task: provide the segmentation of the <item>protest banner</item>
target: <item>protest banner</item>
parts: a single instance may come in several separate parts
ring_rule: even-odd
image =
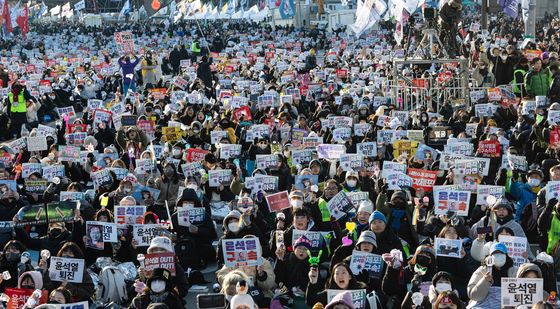
[[[178,141],[184,134],[184,132],[182,132],[180,127],[163,127],[162,130],[162,141],[167,142],[173,143]]]
[[[357,146],[356,150],[357,154],[360,154],[366,157],[376,157],[378,156],[377,147],[377,143],[375,142],[365,142],[361,143],[358,143]]]
[[[220,154],[220,159],[224,159],[226,160],[231,158],[235,158],[241,155],[241,151],[242,145],[238,144],[219,144]]]
[[[500,145],[499,141],[495,140],[486,140],[484,141],[480,141],[478,147],[477,153],[480,155],[484,157],[488,157],[492,158],[499,157],[501,154]]]
[[[435,237],[435,242],[434,247],[435,245],[436,256],[440,256],[456,258],[461,258],[462,244],[462,239],[450,239]]]
[[[65,191],[61,191],[59,195],[59,201],[79,201],[83,199],[84,199],[85,194],[83,192]]]
[[[560,110],[548,110],[547,119],[547,120],[549,123],[549,125],[560,125]]]
[[[478,185],[477,188],[477,199],[476,204],[479,205],[487,205],[486,198],[491,195],[498,199],[504,195],[505,193],[505,189],[503,186],[483,185]],[[489,205],[487,206],[491,206],[493,205]]]
[[[96,221],[86,221],[86,231],[89,233],[87,234],[90,238],[95,239],[91,237],[90,232],[89,226],[98,228],[98,230],[93,232],[97,232],[101,235],[95,235],[99,237],[94,240],[100,242],[117,243],[118,241],[117,236],[118,238],[117,229],[117,224],[115,223]]]
[[[243,106],[238,108],[233,111],[233,119],[237,121],[239,121],[242,117],[244,121],[252,121],[252,114],[250,108],[247,106]]]
[[[359,154],[341,154],[339,159],[340,165],[339,165],[343,170],[344,171],[358,171],[363,167],[364,163],[363,155]]]
[[[257,266],[261,264],[262,255],[260,242],[258,238],[254,237],[255,238],[231,239],[224,239],[222,242],[222,248],[225,266],[230,267],[253,266]]]
[[[67,134],[65,137],[69,145],[82,146],[86,137],[87,137],[87,133],[85,132],[77,132],[75,133]]]
[[[437,214],[446,215],[450,212],[454,212],[457,216],[467,216],[468,214],[471,192],[467,191],[461,191],[445,189],[434,193],[434,213]]]
[[[290,203],[289,196],[287,191],[283,191],[273,194],[269,194],[265,196],[266,201],[270,212],[278,212],[284,209],[289,208],[290,208]]]
[[[62,201],[64,202],[47,203],[47,214],[49,223],[54,222],[68,222],[73,221],[76,209],[78,205],[77,202],[71,201]]]
[[[261,191],[268,192],[273,192],[278,190],[278,181],[279,177],[275,176],[261,175],[255,175],[255,177],[246,177],[245,188],[250,189],[254,193]]]
[[[301,236],[305,236],[311,243],[312,251],[317,251],[321,248],[323,244],[324,238],[321,233],[321,232],[316,231],[298,230],[293,229],[292,240],[291,246],[293,247],[295,243]]]
[[[316,147],[319,159],[339,159],[340,155],[345,153],[346,149],[344,145],[336,144],[321,144]]]
[[[121,118],[121,125],[122,127],[135,126],[137,122],[138,116],[134,115],[122,115]]]
[[[36,173],[42,174],[42,164],[40,163],[23,163],[22,166],[22,170],[21,177],[24,178],[28,178],[31,174]]]
[[[386,182],[388,185],[388,189],[391,190],[397,190],[402,189],[406,187],[412,187],[413,183],[413,181],[411,177],[403,173],[399,172],[395,172],[390,174],[386,177]]]
[[[100,125],[102,125],[106,127],[108,127],[110,122],[111,122],[112,117],[112,113],[108,111],[99,109],[95,109],[97,110],[94,110],[94,116],[93,127],[94,131],[97,131]]]
[[[4,292],[9,299],[6,306],[6,309],[17,309],[24,308],[26,303],[31,295],[34,293],[35,289],[11,288],[6,288]],[[45,304],[48,300],[48,295],[50,293],[46,290],[41,290],[41,296],[39,299],[38,303]],[[87,309],[88,307],[84,308]]]
[[[228,139],[228,132],[226,131],[220,130],[210,131],[211,141],[211,143],[214,144],[219,144],[223,138]]]
[[[521,156],[508,154],[507,159],[508,164],[509,162],[509,168],[513,170],[525,171],[526,173],[527,169],[527,160],[525,156]]]
[[[58,161],[61,162],[65,161],[70,162],[79,162],[80,158],[80,147],[74,146],[69,146],[59,145],[58,148]]]
[[[115,32],[114,34],[114,38],[117,48],[119,55],[135,54],[135,50],[134,37],[132,33],[128,31],[124,31],[122,32]]]
[[[38,225],[47,224],[47,214],[45,210],[45,206],[41,205],[36,205],[28,208],[23,209],[18,212],[18,223],[14,226],[19,227],[30,225]]]
[[[351,201],[355,209],[357,210],[359,206],[360,202],[364,201],[369,200],[369,193],[367,192],[361,191],[358,191],[354,192],[348,192],[346,193],[348,197]],[[349,211],[352,212],[352,210]]]
[[[278,165],[278,156],[274,154],[269,154],[271,155],[256,155],[255,165],[257,169],[266,169],[270,167],[274,167]]]
[[[293,149],[291,153],[292,159],[292,163],[296,165],[308,166],[310,162],[311,162],[313,158],[313,154],[314,150],[312,149],[307,149],[297,150]]]
[[[208,172],[209,184],[210,187],[218,187],[221,185],[228,185],[231,183],[232,179],[232,170],[228,169],[224,169],[220,170],[209,170]]]
[[[432,192],[435,183],[437,179],[437,171],[433,171],[420,169],[408,168],[407,174],[412,180],[412,187],[416,190],[420,188],[424,190],[424,192]]]
[[[47,187],[48,183],[47,181],[42,179],[40,180],[35,180],[25,179],[25,191],[28,193],[32,193],[43,194],[45,191]]]
[[[81,302],[72,303],[64,304],[53,304],[54,309],[89,309],[89,305],[88,301],[85,301]]]
[[[316,147],[317,146],[323,143],[323,137],[321,136],[316,136],[310,137],[308,136],[303,138],[303,148],[311,148],[315,149]]]
[[[509,278],[501,277],[501,308],[508,307],[516,308],[521,305],[532,306],[540,301],[544,300],[543,278]]]
[[[128,225],[141,224],[143,221],[143,217],[146,210],[146,206],[115,206],[115,222],[119,225]]]
[[[102,109],[104,108],[104,104],[103,100],[99,99],[88,99],[87,104],[88,109],[91,111],[98,109]]]
[[[291,138],[292,146],[295,147],[300,147],[303,143],[303,138],[307,136],[310,133],[306,130],[297,128],[293,128],[291,132]]]
[[[268,125],[253,125],[247,130],[245,140],[247,142],[253,143],[255,139],[265,138],[268,139],[270,135],[270,126]],[[290,131],[291,132],[287,126],[288,132],[284,132],[284,134],[290,134]],[[286,139],[288,138],[287,136]]]
[[[474,146],[472,143],[462,142],[455,142],[453,143],[448,143],[448,144],[444,146],[444,152],[446,153],[455,154],[459,154],[467,156],[473,156]]]
[[[555,199],[559,200],[560,192],[560,181],[556,181],[550,180],[552,181],[547,182],[545,189],[546,189],[546,194],[545,196],[546,202],[550,201],[551,199]]]
[[[498,238],[499,242],[503,243],[506,247],[508,251],[508,255],[513,261],[515,267],[518,267],[523,264],[527,262],[527,258],[524,257],[524,255],[527,255],[530,249],[528,245],[527,238],[525,237],[513,236],[503,235],[499,235]]]
[[[175,257],[175,253],[153,253],[151,254],[145,254],[144,264],[143,266],[147,277],[149,278],[155,269],[161,268],[169,270],[172,276],[176,276]]]
[[[29,152],[36,151],[44,151],[48,149],[47,141],[45,136],[35,136],[33,137],[28,137],[26,138],[27,142],[27,149]]]
[[[370,278],[374,278],[378,279],[382,277],[382,272],[384,268],[384,262],[381,256],[376,254],[365,252],[353,250],[351,255],[350,268],[354,275],[359,275],[363,270],[367,270],[369,274]]]
[[[204,207],[177,207],[177,219],[179,226],[183,226],[188,227],[191,225],[197,225],[201,224],[205,221],[206,217],[206,213]]]
[[[340,191],[327,203],[327,207],[329,210],[331,216],[338,220],[348,214],[348,211],[352,209],[353,207],[352,201],[348,197],[344,191]]]
[[[354,134],[355,136],[359,136],[361,137],[366,135],[371,128],[371,125],[368,123],[361,123],[357,124],[354,124]]]
[[[66,107],[56,108],[58,114],[60,118],[64,118],[66,117],[71,118],[75,118],[76,116],[76,114],[73,106],[68,106]]]
[[[133,238],[136,242],[138,247],[149,246],[151,241],[155,237],[160,236],[162,227],[158,224],[134,224],[133,227]]]
[[[83,274],[85,266],[85,262],[84,259],[68,258],[61,257],[51,256],[50,261],[49,276],[52,281],[65,281],[75,283],[82,283],[83,279]]]
[[[113,180],[108,169],[102,169],[98,171],[97,172],[91,173],[91,178],[94,184],[95,188],[99,188],[99,187],[111,184]]]
[[[387,178],[387,176],[393,173],[406,173],[407,169],[407,165],[405,164],[395,162],[391,161],[383,161],[382,172],[382,176],[386,178]]]
[[[458,184],[462,185],[462,190],[468,190],[473,193],[476,193],[477,188],[478,184],[482,182],[482,177],[480,174],[479,162],[477,160],[461,159],[459,160],[455,160],[455,167],[453,171],[453,177],[454,184]]]
[[[332,137],[333,141],[339,142],[340,141],[347,141],[351,139],[352,137],[352,130],[351,128],[343,127],[337,127],[339,128],[335,128],[332,132]]]
[[[398,157],[406,153],[406,157],[411,157],[415,155],[419,142],[415,141],[407,140],[398,140],[393,143],[393,155],[394,157]]]
[[[410,140],[421,142],[425,141],[424,140],[424,134],[422,130],[407,130],[407,134],[406,137]]]
[[[190,162],[201,162],[208,153],[210,153],[210,152],[206,150],[193,148],[189,148],[187,151],[187,161]]]
[[[202,174],[201,170],[203,170],[203,167],[201,162],[192,162],[190,163],[183,164],[182,163],[181,168],[185,177],[191,177],[195,176],[198,177],[202,176]]]
[[[352,296],[352,300],[353,308],[356,309],[366,309],[367,307],[366,291],[365,289],[353,290],[343,290],[327,289],[327,302],[329,302],[337,295],[344,292],[350,292]]]
[[[27,147],[27,138],[23,137],[16,139],[9,143],[8,145],[14,152],[15,153],[19,153],[20,151],[21,150]],[[43,137],[41,137],[45,139],[45,143],[46,142],[46,138]]]

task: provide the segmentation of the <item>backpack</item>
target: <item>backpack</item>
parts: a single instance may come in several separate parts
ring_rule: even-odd
[[[177,242],[175,246],[175,253],[179,264],[185,269],[193,268],[198,269],[200,265],[201,261],[201,257],[198,250],[196,248],[194,240],[190,237],[181,237]]]
[[[555,268],[554,264],[547,263],[537,259],[531,262],[533,263],[539,267],[541,271],[543,279],[543,289],[548,292],[553,291],[557,291],[556,283]]]
[[[124,275],[120,269],[114,266],[105,266],[101,271],[99,275],[99,284],[98,289],[96,293],[96,299],[104,303],[114,302],[120,304],[124,304],[128,301],[127,286]]]

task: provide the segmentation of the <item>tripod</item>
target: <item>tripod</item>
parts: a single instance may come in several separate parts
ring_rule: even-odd
[[[448,54],[441,41],[438,35],[438,31],[433,28],[427,28],[422,31],[423,35],[422,39],[418,45],[416,50],[413,55],[413,58],[423,58],[434,59],[438,57],[433,52],[434,43],[438,43],[440,49],[445,57],[448,58]],[[428,45],[429,50],[427,54],[425,53],[424,46]]]

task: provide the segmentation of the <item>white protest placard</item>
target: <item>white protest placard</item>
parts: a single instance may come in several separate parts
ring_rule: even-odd
[[[97,99],[88,99],[87,106],[90,111],[97,110],[95,109],[100,109],[104,108],[104,105],[103,100]]]
[[[364,160],[363,155],[359,154],[342,154],[340,157],[340,166],[343,170],[344,171],[359,171],[364,165]]]
[[[352,296],[352,300],[353,308],[356,309],[365,309],[367,306],[366,291],[365,289],[353,290],[341,290],[327,289],[327,302],[329,302],[337,295],[344,292],[350,292]]]
[[[211,142],[212,144],[216,144],[220,143],[221,139],[226,138],[227,140],[228,136],[228,133],[229,132],[220,130],[221,131],[212,131],[210,132],[211,136]]]
[[[149,246],[151,241],[155,237],[160,236],[161,232],[161,226],[157,224],[134,224],[133,227],[133,239],[137,242],[137,246],[141,247],[142,246]]]
[[[218,187],[221,185],[228,185],[231,183],[232,179],[232,171],[229,169],[224,169],[222,170],[209,170],[208,172],[209,182],[209,186],[212,187]]]
[[[222,248],[225,267],[255,266],[262,264],[262,251],[259,239],[255,237],[252,238],[234,239],[224,239],[222,242]]]
[[[467,191],[447,190],[449,189],[439,190],[436,192],[435,186],[434,188],[434,213],[437,214],[446,215],[450,212],[453,212],[459,216],[467,216],[468,214],[471,192]]]
[[[378,157],[377,144],[376,142],[362,142],[364,143],[359,143],[357,144],[356,153],[361,154],[366,157]]]
[[[21,138],[15,140],[9,143],[9,147],[15,152],[13,153],[19,153],[20,151],[21,150],[27,147],[27,141],[25,137],[21,137]],[[45,140],[46,142],[46,139]]]
[[[347,148],[343,145],[337,144],[321,144],[316,146],[316,148],[318,155],[319,158],[330,159],[339,159],[340,155],[345,153]]]
[[[115,222],[119,225],[129,225],[140,224],[143,220],[144,213],[146,212],[146,206],[115,206]]]
[[[56,139],[56,128],[52,128],[48,126],[40,124],[39,125],[37,128],[37,136],[49,136],[49,135]]]
[[[407,130],[407,138],[410,140],[414,140],[420,142],[424,142],[424,134],[423,130]]]
[[[67,258],[51,256],[49,271],[49,276],[52,281],[64,281],[76,283],[82,283],[83,279],[83,274],[85,266],[85,262],[84,259]]]
[[[278,156],[274,154],[269,154],[271,155],[256,155],[255,166],[259,169],[265,169],[271,167],[277,166],[278,162]]]
[[[197,225],[203,223],[206,218],[205,208],[201,207],[177,207],[177,220],[179,225],[182,226],[188,227],[191,225]]]
[[[548,110],[547,121],[548,121],[550,125],[559,125],[560,123],[560,110]]]
[[[76,114],[73,106],[67,106],[69,107],[56,108],[60,118],[64,118],[64,116],[67,116],[69,118],[75,118],[76,116]]]
[[[132,53],[135,53],[134,37],[132,33],[128,31],[123,31],[125,32],[115,32],[114,35],[115,42],[117,46],[117,49],[120,55],[124,55]]]
[[[44,151],[48,149],[47,141],[45,136],[35,136],[33,137],[27,137],[27,148],[29,152],[36,151]]]
[[[220,159],[224,159],[226,160],[230,158],[234,158],[239,156],[241,155],[241,151],[242,145],[238,144],[221,144],[219,145],[220,151]]]
[[[509,154],[507,157],[507,161],[509,164],[509,168],[513,170],[527,171],[527,160],[525,156],[511,155]]]
[[[545,197],[547,202],[551,200],[551,199],[555,199],[560,200],[559,195],[560,197],[560,181],[552,181],[552,180],[547,183],[546,187],[546,195]]]
[[[397,172],[394,173],[388,174],[386,178],[386,182],[388,185],[388,189],[391,190],[397,190],[402,189],[406,187],[412,187],[413,185],[413,181],[411,177],[403,173]]]
[[[360,202],[364,201],[369,200],[369,194],[368,192],[360,191],[357,191],[353,192],[347,192],[347,195],[348,197],[351,201],[354,207],[357,210],[359,207]]]
[[[82,302],[71,303],[65,304],[54,304],[48,306],[52,306],[56,309],[89,309],[89,305],[88,301],[84,301]]]
[[[461,258],[462,240],[460,239],[449,239],[435,237],[435,245],[436,256],[440,256],[456,258]]]
[[[293,247],[295,243],[301,236],[305,236],[311,243],[311,247],[314,249],[320,249],[323,242],[323,237],[321,233],[321,232],[314,231],[300,230],[295,230],[294,228],[292,238],[292,247]]]
[[[80,147],[76,146],[64,145],[59,145],[58,148],[58,161],[61,162],[65,161],[70,162],[79,162],[80,160]]]
[[[352,129],[347,127],[337,127],[339,128],[335,128],[332,132],[332,135],[333,141],[346,141],[351,139],[352,135]]]
[[[311,148],[315,149],[317,145],[322,144],[323,142],[323,137],[321,136],[310,136],[312,137],[306,136],[308,137],[303,137],[303,139],[302,143],[304,148]]]
[[[258,175],[254,176],[256,177],[247,177],[246,179],[245,186],[247,189],[251,189],[253,193],[261,191],[265,191],[269,192],[278,190],[278,176]]]
[[[42,173],[42,164],[38,163],[23,163],[22,166],[22,178],[28,178],[32,173],[39,172],[37,173]]]
[[[301,150],[292,150],[291,154],[292,158],[292,163],[297,165],[297,164],[301,165],[306,166],[312,161],[313,157],[313,152],[315,152],[311,149],[305,149]]]
[[[87,221],[86,224],[86,231],[89,231],[88,226],[92,225],[93,226],[98,226],[102,229],[100,231],[101,233],[101,239],[103,242],[116,243],[118,242],[117,225],[116,223],[107,222],[95,221]]]
[[[407,165],[405,164],[395,162],[391,161],[383,161],[382,172],[382,177],[388,178],[387,177],[387,176],[393,173],[401,173],[405,174],[407,170]]]
[[[505,194],[505,188],[504,186],[482,185],[479,184],[477,187],[477,202],[476,200],[477,205],[485,205],[487,204],[486,199],[490,195],[495,197],[497,200]],[[493,205],[488,205],[491,206]]]
[[[383,258],[379,255],[366,252],[358,251],[354,250],[351,255],[350,268],[353,274],[356,275],[360,274],[363,270],[367,270],[371,278],[381,278],[384,264]]]
[[[135,170],[134,170],[137,175],[145,175],[146,173],[150,173],[154,168],[155,166],[153,160],[149,159],[136,159],[136,166]]]
[[[85,196],[83,192],[63,191],[61,191],[59,195],[59,201],[78,201],[84,199],[84,195]]]
[[[51,165],[47,166],[43,166],[42,168],[42,172],[43,178],[49,181],[50,182],[55,177],[64,177],[65,173],[65,169],[64,165]]]
[[[353,207],[352,201],[348,197],[344,191],[339,191],[327,204],[328,208],[331,216],[338,220],[339,219],[348,214],[348,213]]]
[[[453,143],[448,143],[448,144],[444,146],[444,152],[447,153],[455,154],[459,154],[467,156],[473,156],[474,146],[472,143],[462,142],[455,142]]]
[[[354,135],[357,136],[365,136],[370,129],[371,129],[371,125],[368,123],[360,123],[358,124],[354,124]]]
[[[498,238],[499,242],[503,243],[506,247],[508,251],[508,256],[513,260],[515,268],[527,262],[527,259],[523,256],[527,254],[529,249],[526,237],[511,236],[505,235],[499,235]]]
[[[523,305],[531,306],[543,300],[544,297],[543,278],[507,278],[501,277],[501,304],[502,308],[507,307],[515,307]]]

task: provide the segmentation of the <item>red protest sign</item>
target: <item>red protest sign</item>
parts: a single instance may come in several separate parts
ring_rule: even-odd
[[[224,69],[224,73],[229,74],[233,73],[234,69],[234,67],[232,66],[225,66]]]
[[[550,131],[550,148],[555,149],[557,149],[559,146],[560,148],[560,133],[557,127],[555,127],[554,130]]]
[[[346,78],[348,75],[348,70],[346,69],[337,69],[336,72],[336,76],[339,78]]]
[[[242,119],[246,121],[250,121],[252,120],[252,116],[250,108],[247,106],[242,106],[242,107],[235,109],[235,111],[233,113],[234,119],[237,120],[238,120],[242,117],[244,118]]]
[[[174,258],[176,254],[172,253],[155,253],[153,254],[146,254],[144,262],[144,269],[146,273],[147,277],[150,277],[153,271],[157,268],[161,268],[169,270],[174,277],[176,273],[175,262]]]
[[[203,150],[201,149],[192,148],[188,149],[187,161],[190,162],[199,162],[203,160],[205,156],[205,155],[209,153],[209,151]]]
[[[8,288],[7,288],[6,287],[5,294],[10,298],[7,305],[7,309],[16,309],[23,308],[28,299],[34,291],[33,289]],[[48,299],[48,291],[42,289],[41,293],[41,297],[39,303],[42,304],[46,303]]]
[[[415,190],[421,188],[426,192],[431,192],[436,181],[437,177],[437,171],[423,170],[421,169],[409,168],[407,174],[407,175],[411,177],[413,182],[412,186]]]
[[[265,197],[269,208],[270,212],[277,212],[290,207],[290,205],[289,196],[287,191],[284,191],[268,195]]]
[[[484,157],[499,157],[500,155],[500,143],[497,141],[486,140],[488,141],[482,141],[479,143],[477,152]]]
[[[152,90],[151,88],[151,93],[154,99],[159,100],[164,99],[166,94],[167,94],[167,89],[165,88],[153,88]]]
[[[87,132],[87,124],[69,124],[68,127],[68,133],[85,132]]]

